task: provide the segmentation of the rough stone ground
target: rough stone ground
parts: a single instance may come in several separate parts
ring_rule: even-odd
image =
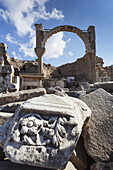
[[[110,82],[98,82],[94,83],[94,87],[97,88],[101,88],[105,90],[110,93],[113,93],[113,81],[108,81]]]
[[[0,106],[3,105],[7,104],[8,103],[18,102],[21,101],[25,101],[31,98],[40,96],[46,94],[46,90],[43,88],[37,88],[35,89],[25,90],[17,92],[10,93],[4,94],[1,93],[0,96]]]
[[[103,163],[99,162],[97,163],[92,165],[90,169],[91,170],[113,170],[113,162],[107,163]]]
[[[55,169],[42,168],[38,167],[30,166],[19,164],[14,163],[9,160],[3,160],[5,161],[0,161],[0,170],[14,170],[12,169],[17,170],[21,170],[19,169],[24,170],[53,170]],[[71,164],[73,163],[69,162],[68,163],[65,169],[63,170],[78,170]]]
[[[91,111],[87,106],[85,103],[78,99],[72,98],[67,96],[63,97],[51,94],[52,95],[45,95],[27,100],[17,111],[14,116],[14,120],[13,118],[9,119],[9,121],[1,127],[1,132],[4,132],[0,134],[1,140],[1,146],[5,145],[4,146],[5,153],[7,158],[8,158],[14,162],[27,164],[36,166],[45,167],[60,168],[64,168],[66,163],[67,163],[75,148],[78,139],[81,133],[83,124],[87,117],[91,116]],[[21,113],[31,113],[31,109],[33,114],[34,113],[41,114],[40,117],[42,116],[42,120],[40,120],[43,124],[43,113],[45,116],[46,114],[46,125],[50,118],[57,116],[57,118],[60,122],[61,117],[65,117],[68,116],[70,120],[66,119],[67,121],[66,127],[65,125],[61,127],[61,123],[58,130],[56,128],[57,124],[53,129],[55,133],[52,139],[50,136],[46,139],[50,139],[50,141],[52,145],[49,145],[50,151],[52,151],[56,145],[54,147],[54,140],[53,140],[55,137],[55,144],[59,142],[61,143],[60,148],[58,145],[56,150],[57,152],[47,159],[48,153],[46,152],[44,153],[45,157],[43,155],[43,151],[44,147],[42,147],[41,146],[43,146],[43,140],[41,144],[40,143],[40,139],[36,138],[36,142],[32,147],[32,143],[31,146],[28,140],[25,146],[21,140],[21,147],[18,148],[18,141],[16,141],[17,138],[13,140],[9,140],[12,139],[13,132],[15,137],[19,135],[20,137],[20,135],[16,133],[18,129],[18,132],[21,133],[21,127],[19,125],[15,126],[17,129],[13,130],[12,128],[13,124],[15,125],[15,123],[19,121],[21,117]],[[58,131],[62,130],[61,128],[63,128],[68,135],[62,136],[60,137],[60,135]],[[40,129],[43,133],[40,133],[39,136],[42,139],[44,134],[44,128],[42,124],[42,129]],[[37,143],[41,145],[40,147],[42,148],[40,153],[37,149],[37,145]],[[34,135],[29,133],[28,139],[29,137],[31,142],[32,140],[32,136]],[[50,125],[46,126],[46,129],[52,129]],[[29,115],[27,119],[29,118],[29,121],[32,116]],[[29,145],[30,145],[29,151],[27,150],[28,146]],[[25,135],[27,138],[27,134],[25,131]],[[25,148],[26,152],[22,152]],[[60,140],[60,142],[58,136],[59,134]],[[45,150],[48,145],[47,146],[45,145]],[[31,160],[31,154],[33,155]],[[57,158],[57,161],[55,161],[55,158]],[[47,116],[49,116],[48,118],[47,120]],[[55,122],[58,123],[58,121]],[[38,123],[39,126],[39,121]],[[27,128],[27,123],[26,126]],[[64,129],[67,128],[66,130]]]
[[[51,87],[47,89],[47,93],[50,94],[54,94],[60,96],[67,96],[67,95],[63,89],[58,86],[54,87]]]
[[[112,149],[113,143],[113,115],[113,96],[102,89],[99,89],[89,94],[83,96],[79,96],[79,98],[85,102],[91,109],[93,112],[91,118],[88,123],[85,129],[84,130],[84,137],[86,150],[89,155],[96,161],[104,161],[106,162],[113,161],[113,147]],[[4,161],[0,161],[0,170],[11,170],[14,168],[15,170],[19,170],[23,168],[24,168],[24,170],[35,170],[39,170],[37,169],[43,170],[47,170],[49,169],[39,168],[16,164],[9,161]],[[0,106],[0,110],[4,112],[2,113],[1,111],[0,116],[0,121],[1,119],[4,123],[8,117],[6,116],[11,116],[7,113],[9,109],[11,111],[9,112],[15,111],[15,110],[21,103],[22,102],[19,103],[14,101],[14,103],[7,104]],[[90,169],[91,170],[113,170],[113,163],[105,163],[99,162],[97,163],[92,165]],[[83,163],[77,165],[81,166],[82,165],[82,167],[87,164],[87,163],[82,160],[80,156],[75,153],[74,157],[75,163],[76,166],[78,162],[79,163]],[[74,166],[69,162],[65,169],[66,170],[76,170]],[[32,93],[28,95],[27,94],[28,99],[33,97],[31,97]],[[2,160],[3,155],[1,153],[0,155],[0,159]],[[5,102],[9,102],[10,101],[6,99],[6,95],[5,98]],[[44,91],[41,95],[43,95],[44,92],[45,94],[45,88]],[[32,91],[30,90],[24,90],[27,91]],[[26,92],[24,98],[26,96]],[[8,95],[11,94],[10,92]],[[20,99],[18,100],[21,100],[21,96]],[[80,158],[80,160],[77,159]]]
[[[96,91],[81,97],[81,101],[82,99],[89,107],[92,111],[92,114],[87,125],[84,129],[84,133],[83,134],[85,146],[87,153],[97,162],[112,162],[113,160],[113,95],[112,95],[104,90],[102,89],[101,89],[96,90]]]
[[[24,101],[22,102],[18,102],[10,103],[3,105],[0,106],[0,112],[5,112],[8,113],[6,112],[10,113],[14,113],[16,110]]]

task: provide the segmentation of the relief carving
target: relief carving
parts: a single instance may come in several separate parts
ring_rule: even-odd
[[[30,113],[21,118],[20,119],[18,123],[16,124],[15,125],[13,129],[11,137],[14,142],[26,145],[42,146],[46,145],[47,146],[51,144],[54,147],[60,147],[61,144],[63,139],[67,137],[67,130],[68,126],[71,126],[72,131],[71,129],[70,135],[74,136],[78,134],[73,132],[75,131],[77,132],[77,125],[73,120],[72,118],[60,117],[56,116],[50,117],[45,116],[46,119],[43,118],[45,117],[35,113]],[[76,130],[74,130],[75,128]]]
[[[69,97],[63,97],[54,95],[45,95],[38,97],[33,98],[28,100],[24,103],[17,109],[15,113],[0,129],[0,144],[4,149],[6,157],[10,159],[11,161],[22,164],[40,167],[43,167],[51,169],[64,169],[67,163],[75,148],[82,130],[82,127],[86,118],[90,116],[91,112],[87,105],[81,101],[77,99]]]

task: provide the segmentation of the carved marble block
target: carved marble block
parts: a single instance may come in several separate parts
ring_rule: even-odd
[[[69,97],[62,97],[54,95],[43,95],[45,96],[36,97],[29,100],[24,103],[17,109],[15,114],[0,128],[0,144],[4,149],[6,156],[12,161],[17,163],[42,167],[57,169],[63,169],[66,165],[75,148],[76,145],[82,130],[82,127],[84,123],[85,119],[91,115],[91,111],[85,103],[78,99],[73,98]]]

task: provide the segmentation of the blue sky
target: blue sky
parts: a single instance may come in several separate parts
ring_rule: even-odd
[[[103,58],[105,65],[109,65],[113,64],[113,0],[0,0],[0,42],[5,42],[8,46],[8,50],[9,56],[25,60],[34,60],[37,58],[34,52],[35,44],[35,28],[34,23],[42,23],[45,29],[49,28],[50,29],[60,25],[71,25],[79,28],[86,31],[89,25],[94,25],[96,30],[96,55]],[[51,37],[48,41],[46,45],[46,53],[43,58],[43,62],[56,66],[67,63],[76,61],[76,59],[82,57],[85,53],[85,46],[83,42],[77,35],[73,33],[63,32],[59,32]]]

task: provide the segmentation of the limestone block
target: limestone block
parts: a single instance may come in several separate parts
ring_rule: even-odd
[[[7,158],[14,162],[27,165],[33,165],[33,166],[57,169],[63,169],[66,165],[75,148],[82,130],[85,119],[91,115],[91,111],[84,102],[78,99],[72,98],[67,96],[63,97],[51,94],[52,95],[45,95],[38,97],[33,98],[26,101],[17,109],[15,114],[10,118],[8,120],[5,124],[1,126],[0,131],[0,143],[2,147],[4,147],[5,154]]]
[[[113,160],[113,96],[109,93],[102,89],[101,89],[96,90],[96,91],[81,97],[81,101],[82,100],[89,106],[92,111],[92,114],[89,121],[87,125],[84,129],[84,133],[83,134],[85,146],[87,153],[97,162],[109,162]]]
[[[50,94],[55,94],[59,96],[67,96],[67,95],[63,89],[58,86],[54,87],[51,87],[47,89],[47,93]]]
[[[90,88],[90,86],[88,82],[83,82],[79,83],[78,91],[79,90],[89,90]]]
[[[6,94],[0,94],[0,105],[4,105],[4,104],[16,102],[23,101],[27,100],[31,98],[40,96],[45,94],[46,92],[47,91],[43,88],[37,88],[35,89],[25,90],[17,92],[10,93]]]
[[[98,82],[94,83],[94,87],[97,88],[102,88],[108,92],[112,93],[113,91],[113,81],[110,81],[106,82]]]
[[[90,170],[113,170],[113,162],[107,163],[98,162],[98,163],[93,164],[90,168]]]
[[[74,98],[79,98],[81,96],[86,94],[86,91],[70,91],[65,93],[69,95],[67,96],[76,97]]]
[[[10,103],[0,106],[0,112],[3,112],[14,113],[16,110],[24,101],[22,102],[18,102]]]

